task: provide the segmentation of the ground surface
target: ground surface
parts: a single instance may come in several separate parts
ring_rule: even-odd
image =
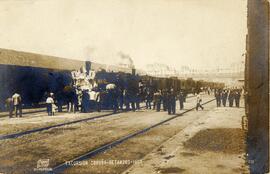
[[[202,116],[190,125],[174,136],[169,140],[165,142],[142,159],[142,163],[139,165],[134,165],[126,171],[124,172],[125,174],[154,173],[188,173],[193,174],[200,173],[204,174],[213,173],[222,173],[226,174],[235,173],[248,173],[247,166],[245,165],[244,154],[245,148],[244,137],[244,133],[241,128],[241,118],[244,114],[244,108],[215,108],[207,113],[206,115]]]
[[[192,111],[136,137],[129,140],[93,158],[86,161],[85,165],[72,167],[64,171],[64,173],[103,173],[179,173],[183,172],[190,173],[196,173],[210,169],[213,173],[240,172],[245,171],[243,164],[244,143],[243,142],[244,135],[241,129],[241,117],[244,112],[244,108],[215,108],[215,101],[205,105],[204,111]],[[49,159],[49,168],[70,160],[75,158],[89,151],[129,134],[147,127],[171,117],[165,112],[158,112],[143,109],[137,112],[119,113],[111,116],[98,119],[50,129],[45,131],[39,132],[13,139],[5,140],[1,140],[0,147],[0,172],[9,173],[37,173],[33,170],[37,167],[37,162],[41,159]],[[70,114],[66,113],[51,117],[45,116],[44,113],[35,114],[22,118],[9,119],[7,118],[1,118],[1,127],[0,134],[11,133],[70,121],[79,119],[92,117],[106,113],[100,113],[80,114],[82,113]],[[195,98],[189,98],[185,104],[185,108],[192,108],[195,104]],[[204,96],[204,101],[212,99],[212,96]],[[194,165],[199,166],[198,170],[193,169]],[[177,114],[184,111],[177,110]]]

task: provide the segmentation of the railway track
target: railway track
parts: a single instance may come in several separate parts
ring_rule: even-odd
[[[197,107],[193,107],[193,108],[187,110],[181,113],[164,120],[145,128],[127,135],[116,140],[101,146],[90,151],[69,161],[69,162],[74,163],[86,160],[91,158],[114,147],[132,138],[142,134],[152,129],[170,121],[179,117],[186,113],[187,113],[195,109]],[[53,170],[45,173],[48,174],[56,174],[61,173],[65,170],[73,166],[68,164],[70,163],[63,162],[65,163],[60,164],[52,169]],[[202,104],[203,105],[205,105],[215,100],[216,99],[212,99]]]
[[[81,119],[73,121],[62,123],[54,125],[44,127],[40,128],[37,128],[21,132],[8,134],[0,136],[0,140],[11,139],[20,137],[26,135],[30,134],[47,130],[54,128],[60,127],[77,123],[90,121],[93,120],[110,116],[121,113],[128,112],[130,111],[120,111],[122,112],[113,113],[109,113],[101,115],[88,118]],[[140,107],[143,108],[145,107]]]
[[[60,127],[77,123],[90,121],[93,120],[110,116],[121,113],[130,112],[128,111],[119,111],[121,112],[113,113],[109,113],[101,115],[88,118],[81,119],[64,123],[62,123],[54,125],[44,127],[40,128],[37,128],[21,132],[13,133],[4,135],[0,135],[0,140],[12,139],[20,137],[26,135],[30,134],[47,130],[54,128]],[[188,98],[192,98],[195,96],[189,96],[191,97],[186,97]],[[140,108],[144,108],[147,106],[144,106]]]

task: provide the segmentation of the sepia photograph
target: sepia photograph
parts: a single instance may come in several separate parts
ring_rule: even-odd
[[[268,0],[0,0],[0,174],[262,174],[269,173],[269,78],[270,4]]]

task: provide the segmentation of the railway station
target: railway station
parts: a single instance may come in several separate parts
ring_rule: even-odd
[[[25,14],[18,18],[18,29],[11,30],[6,26],[0,28],[7,33],[6,42],[0,42],[0,174],[56,174],[60,173],[75,174],[198,174],[218,173],[231,174],[258,174],[269,173],[269,51],[269,2],[264,0],[228,1],[194,1],[190,3],[183,0],[169,2],[162,0],[148,2],[144,4],[137,1],[130,1],[130,4],[120,0],[104,2],[80,1],[76,4],[71,0],[65,10],[58,12],[64,6],[62,0],[47,2],[37,0],[33,3],[28,2],[0,2],[5,7],[0,19],[20,11]],[[30,9],[41,19],[48,9],[53,10],[45,28],[52,26],[50,35],[39,36],[40,43],[30,44],[31,40],[36,37],[35,32],[20,37],[29,39],[29,48],[26,42],[16,50],[17,42],[10,43],[8,37],[15,33],[25,32],[22,27],[28,28],[27,16],[38,23],[39,20],[26,9]],[[106,42],[102,47],[96,48],[87,46],[85,50],[88,58],[76,58],[77,54],[67,54],[74,51],[77,46],[91,41],[102,42]],[[112,54],[112,50],[120,46],[121,38],[128,31],[134,32],[135,37],[130,36],[130,42],[123,42],[122,48],[130,51],[122,51]],[[183,18],[183,14],[190,20],[196,16],[199,24],[192,24]],[[101,21],[88,24],[82,21],[99,17]],[[175,21],[184,21],[180,27],[170,20],[176,16]],[[170,49],[170,56],[181,54],[173,59],[165,56]],[[49,32],[41,28],[46,24],[39,23],[41,27],[35,31]],[[179,42],[183,48],[178,53],[178,46],[173,42]],[[109,28],[90,29],[106,24]],[[192,27],[202,27],[198,34]],[[110,42],[115,39],[120,43],[116,46]],[[55,44],[48,44],[48,38],[54,40]],[[204,41],[204,34],[208,35],[209,42]],[[72,45],[73,51],[63,50]],[[93,6],[92,13],[85,7]],[[177,30],[187,32],[180,36]],[[172,53],[173,47],[177,47],[176,54]],[[187,37],[193,41],[183,43]],[[191,54],[195,57],[182,58]],[[207,24],[209,16],[213,21]],[[68,39],[61,42],[61,36]],[[168,23],[166,30],[161,27]],[[144,20],[150,24],[140,24]],[[193,8],[199,11],[190,13]],[[89,27],[87,33],[83,27]],[[190,43],[192,49],[186,49]],[[194,46],[198,46],[198,55]],[[142,17],[141,10],[146,10]],[[189,10],[178,13],[185,8]],[[229,15],[226,10],[232,10]],[[218,33],[212,33],[213,28]],[[119,34],[117,29],[124,32]],[[78,34],[72,33],[76,30]],[[58,33],[53,37],[54,32]]]

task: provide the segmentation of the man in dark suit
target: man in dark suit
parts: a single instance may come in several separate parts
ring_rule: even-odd
[[[168,93],[168,112],[169,116],[171,114],[175,114],[176,112],[176,96],[174,92],[173,88],[171,88]]]
[[[167,111],[168,105],[168,95],[167,90],[163,90],[162,93],[162,97],[163,107],[163,111]]]
[[[179,94],[179,100],[180,106],[180,110],[184,109],[184,102],[185,98],[183,93],[182,90]]]
[[[235,99],[236,107],[239,107],[240,99],[241,95],[239,91],[236,91],[235,94]]]
[[[220,90],[216,90],[215,95],[217,106],[218,107],[222,106],[221,105],[221,94]]]
[[[223,90],[222,95],[222,103],[224,107],[226,107],[226,103],[228,95],[228,92],[225,90]]]
[[[235,96],[234,91],[231,90],[229,93],[228,99],[229,101],[229,107],[233,107],[233,103],[234,99]]]

